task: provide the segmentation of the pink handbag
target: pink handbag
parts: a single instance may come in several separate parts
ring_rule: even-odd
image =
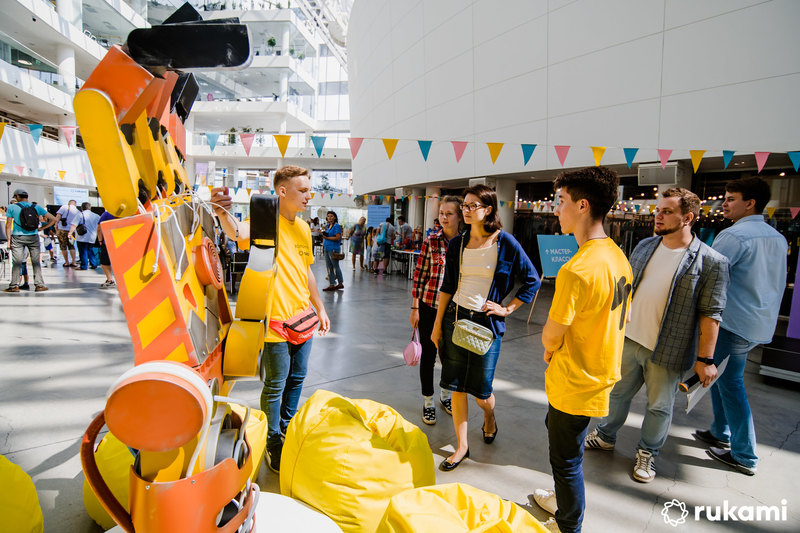
[[[419,340],[419,336],[418,329],[414,327],[411,342],[407,345],[403,351],[403,355],[406,363],[409,366],[416,366],[419,362],[422,349]]]

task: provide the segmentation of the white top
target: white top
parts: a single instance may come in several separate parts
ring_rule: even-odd
[[[75,237],[78,242],[93,243],[97,240],[97,233],[100,216],[89,210],[81,212],[79,215],[72,220],[72,225],[76,227],[83,222],[87,230],[87,234],[81,235],[75,233]]]
[[[460,306],[476,311],[481,311],[486,301],[493,279],[497,263],[498,245],[496,241],[490,247],[475,249],[464,248],[461,264],[460,282],[453,300]]]
[[[55,229],[68,230],[72,223],[76,216],[80,220],[80,212],[77,207],[66,204],[61,206],[57,212],[57,215],[61,214],[61,219]]]
[[[662,241],[656,249],[645,268],[640,282],[633,297],[631,305],[631,321],[627,324],[625,333],[626,337],[651,350],[655,348],[673,279],[687,248],[671,249],[665,246]]]

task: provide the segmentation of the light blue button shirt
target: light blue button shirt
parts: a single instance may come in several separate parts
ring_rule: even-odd
[[[765,344],[771,341],[775,328],[780,305],[786,285],[787,273],[787,241],[781,234],[764,221],[762,214],[743,217],[732,226],[720,232],[713,243],[713,248],[728,258],[730,263],[730,282],[727,294],[727,303],[722,315],[721,327],[750,341]]]

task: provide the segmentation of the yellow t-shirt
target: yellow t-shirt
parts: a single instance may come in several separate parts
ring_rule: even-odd
[[[562,346],[555,351],[545,374],[545,388],[550,405],[567,414],[599,417],[608,415],[610,390],[619,379],[626,316],[631,300],[632,270],[624,254],[610,238],[589,240],[582,245],[572,259],[562,266],[556,278],[556,288],[549,314],[553,321],[568,326]]]
[[[310,304],[310,292],[308,282],[308,269],[314,261],[310,228],[307,222],[298,217],[291,221],[279,215],[278,234],[277,272],[274,284],[271,314],[268,318],[265,336],[265,342],[284,342],[285,340],[268,327],[269,320],[285,320],[294,316],[308,308]]]

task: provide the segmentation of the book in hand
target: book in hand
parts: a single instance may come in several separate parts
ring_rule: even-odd
[[[685,412],[688,414],[711,387],[703,387],[697,374],[693,373],[691,376],[679,384],[679,389],[685,393],[687,401]],[[727,365],[728,359],[727,357],[721,364],[717,366],[717,380],[722,373]]]

